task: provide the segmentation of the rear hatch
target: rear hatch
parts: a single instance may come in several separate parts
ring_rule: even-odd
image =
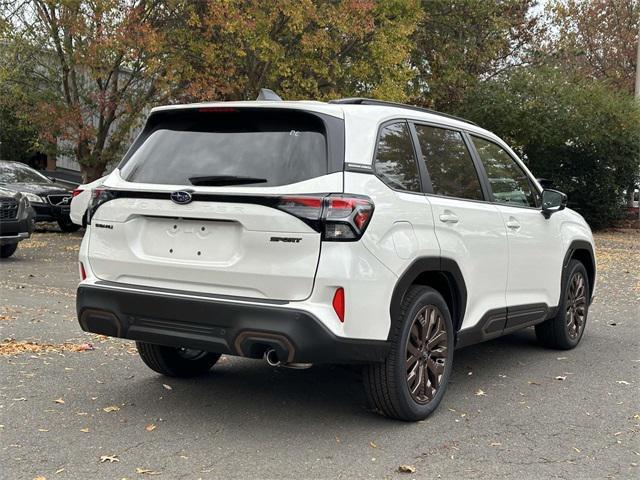
[[[238,297],[291,301],[306,299],[311,293],[321,246],[321,235],[314,225],[314,215],[321,215],[322,205],[316,198],[329,193],[342,191],[342,172],[344,129],[342,119],[320,113],[281,108],[208,107],[160,111],[152,114],[144,130],[119,167],[105,183],[106,190],[94,190],[89,241],[89,263],[98,279],[133,285]]]

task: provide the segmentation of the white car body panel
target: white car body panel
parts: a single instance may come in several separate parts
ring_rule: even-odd
[[[81,191],[79,194],[73,197],[71,201],[70,212],[70,217],[73,223],[84,226],[84,220],[91,198],[92,189],[96,188],[102,185],[106,178],[106,176],[89,183],[81,185],[76,188]]]
[[[90,265],[97,277],[103,280],[137,285],[214,294],[277,300],[300,301],[310,296],[320,253],[320,235],[299,219],[287,213],[266,206],[243,203],[201,202],[195,201],[187,205],[179,205],[168,200],[125,198],[108,202],[99,208],[94,216],[89,234],[91,253]],[[295,193],[340,190],[342,186],[342,172],[287,186]],[[173,192],[181,187],[149,184],[135,184],[137,190]],[[281,187],[235,189],[234,193],[268,194]],[[121,188],[131,183],[123,181],[116,170],[104,184]],[[229,191],[229,187],[192,187],[193,192],[218,193]],[[300,240],[295,243],[275,242],[271,239],[274,235],[278,237],[293,235]]]
[[[433,209],[436,236],[439,242],[441,256],[453,260],[458,264],[466,285],[467,295],[467,303],[461,329],[469,328],[479,321],[484,314],[490,310],[507,307],[505,296],[507,285],[508,257],[507,237],[500,213],[493,204],[486,202],[477,202],[429,195],[428,199]],[[443,221],[450,218],[456,218],[456,223]]]

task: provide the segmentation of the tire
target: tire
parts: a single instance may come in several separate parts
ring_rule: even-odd
[[[10,243],[12,244],[8,244],[0,246],[0,258],[8,258],[12,256],[15,252],[17,250],[18,244],[19,243]]]
[[[67,219],[62,219],[57,222],[60,228],[63,232],[73,232],[77,231],[80,227],[81,226],[74,223],[69,219],[71,218],[65,218]]]
[[[586,269],[580,261],[572,259],[567,268],[567,280],[562,292],[561,302],[555,317],[535,326],[536,336],[540,344],[549,348],[565,350],[575,348],[583,337],[588,315],[590,286]]]
[[[454,342],[454,332],[450,312],[442,296],[433,288],[422,286],[412,286],[407,292],[402,302],[399,317],[393,319],[390,334],[391,349],[385,361],[366,365],[363,374],[363,379],[368,400],[373,409],[388,417],[405,421],[414,421],[423,420],[435,410],[443,398],[452,369]],[[430,349],[425,339],[434,339],[434,334],[440,335],[440,339]]]
[[[194,350],[183,349],[140,342],[136,342],[136,347],[141,358],[146,365],[153,370],[163,375],[173,377],[194,377],[208,372],[221,356],[220,354]]]

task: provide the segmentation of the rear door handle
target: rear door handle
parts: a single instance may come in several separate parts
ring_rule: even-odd
[[[520,223],[513,217],[510,217],[508,221],[507,220],[506,225],[509,229],[514,230],[516,231],[520,229],[521,227]]]
[[[444,223],[449,223],[454,224],[459,222],[459,220],[457,216],[452,212],[447,210],[439,216],[440,221]]]

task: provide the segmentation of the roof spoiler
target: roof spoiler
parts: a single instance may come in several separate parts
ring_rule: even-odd
[[[255,99],[258,101],[282,101],[282,98],[273,91],[273,90],[265,88],[261,88],[259,91],[258,97]]]

